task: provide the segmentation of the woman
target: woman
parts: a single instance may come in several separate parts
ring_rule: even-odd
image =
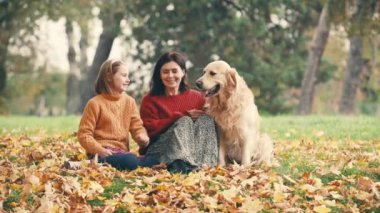
[[[203,165],[214,166],[217,164],[218,151],[218,144],[214,120],[207,116],[202,109],[205,103],[205,99],[202,94],[189,88],[187,82],[187,71],[185,63],[185,59],[180,53],[171,51],[164,54],[159,58],[155,65],[149,92],[142,100],[140,113],[145,127],[152,142],[147,149],[145,155],[147,159],[157,159],[162,163],[167,164],[168,171],[187,173]]]

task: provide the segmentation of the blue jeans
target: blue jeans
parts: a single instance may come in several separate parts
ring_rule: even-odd
[[[140,157],[139,160],[139,165],[137,166],[144,167],[152,167],[152,166],[160,164],[159,160],[156,158],[150,156],[146,156],[144,157]]]
[[[100,163],[107,163],[111,165],[113,167],[119,170],[133,170],[137,168],[138,166],[143,167],[151,167],[154,165],[159,164],[159,162],[157,159],[148,157],[148,158],[141,157],[137,157],[137,156],[131,153],[125,153],[121,154],[114,154],[109,156],[103,157],[101,157],[98,159]]]

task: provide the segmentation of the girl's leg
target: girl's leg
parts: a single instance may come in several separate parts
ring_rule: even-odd
[[[103,163],[107,163],[111,165],[113,167],[119,170],[133,170],[137,168],[139,164],[139,160],[137,156],[131,153],[128,153],[124,154],[114,154],[103,158],[99,158],[99,162]]]
[[[152,167],[152,166],[160,164],[160,162],[157,158],[150,156],[145,156],[140,158],[139,157],[139,162],[138,166],[143,167]]]

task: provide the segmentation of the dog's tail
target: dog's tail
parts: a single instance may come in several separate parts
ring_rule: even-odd
[[[270,166],[272,165],[274,159],[273,142],[271,138],[266,134],[263,134],[259,139],[258,148],[254,161],[256,163],[263,163]]]

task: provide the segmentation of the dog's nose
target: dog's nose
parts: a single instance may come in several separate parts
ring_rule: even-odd
[[[202,81],[198,80],[197,82],[196,80],[196,85],[198,89],[202,89],[203,85]]]

